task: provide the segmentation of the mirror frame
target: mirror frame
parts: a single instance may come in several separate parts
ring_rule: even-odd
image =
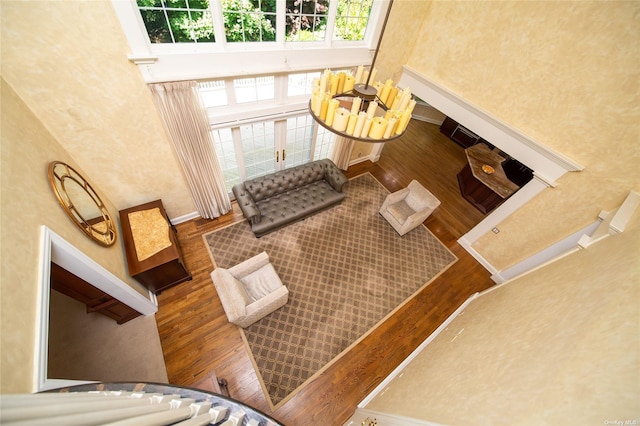
[[[49,181],[55,195],[59,203],[65,212],[77,227],[87,236],[92,240],[101,245],[107,247],[114,244],[117,236],[116,227],[108,210],[97,193],[85,178],[73,168],[64,162],[58,161],[54,161],[49,164],[48,173]],[[66,186],[69,182],[75,184],[85,191],[97,208],[99,215],[94,218],[85,218],[86,212],[81,212],[78,207],[71,198]],[[97,224],[105,224],[98,227]]]

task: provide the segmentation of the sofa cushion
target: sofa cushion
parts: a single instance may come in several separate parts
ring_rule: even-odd
[[[294,167],[253,179],[245,182],[245,188],[256,202],[279,195],[308,184],[324,179],[326,167],[322,162],[313,162],[307,164]]]
[[[392,216],[395,220],[401,224],[404,223],[409,216],[415,213],[415,212],[404,199],[388,206],[387,210]]]
[[[242,281],[251,303],[261,299],[276,290],[283,285],[272,264],[270,263],[243,277]]]
[[[261,211],[262,219],[259,223],[252,224],[252,230],[257,236],[285,225],[304,218],[311,214],[327,208],[341,201],[345,197],[345,193],[339,193],[333,190],[331,186],[324,180],[321,180],[287,192],[278,196],[261,201],[257,203],[258,207]]]

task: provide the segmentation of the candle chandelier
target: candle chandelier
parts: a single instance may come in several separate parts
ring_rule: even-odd
[[[334,73],[328,69],[323,72],[320,78],[314,79],[309,109],[314,119],[321,125],[339,136],[364,142],[381,143],[393,140],[404,135],[416,103],[409,88],[402,89],[394,85],[392,80],[376,81],[377,71],[374,67],[393,1],[391,0],[386,15],[371,66],[367,69],[361,65],[352,73],[342,72]]]

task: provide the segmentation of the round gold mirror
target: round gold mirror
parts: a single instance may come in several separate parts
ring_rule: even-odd
[[[59,203],[74,223],[91,239],[104,246],[110,246],[114,244],[116,239],[116,229],[109,213],[99,196],[87,181],[72,167],[62,162],[56,161],[50,163],[48,173],[50,183]]]

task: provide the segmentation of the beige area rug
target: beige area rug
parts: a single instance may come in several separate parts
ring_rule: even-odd
[[[437,276],[458,260],[426,227],[420,226],[401,238],[377,211],[389,192],[371,175],[367,173],[350,180],[345,187],[346,197],[342,204],[259,238],[254,237],[246,220],[202,236],[216,266],[227,268],[239,263],[262,251],[267,251],[277,272],[290,292],[288,304],[242,331],[264,389],[273,409],[277,409],[297,392]]]

